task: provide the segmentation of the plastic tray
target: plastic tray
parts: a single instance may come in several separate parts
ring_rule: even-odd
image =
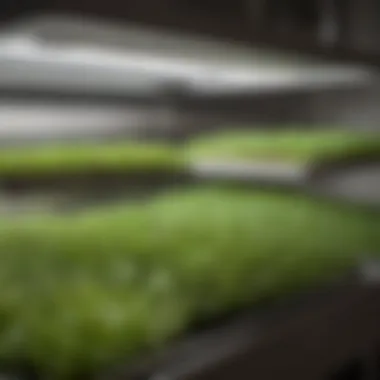
[[[214,380],[228,380],[248,378],[264,380],[290,379],[297,380],[339,379],[341,368],[356,360],[362,363],[361,376],[354,379],[377,379],[379,375],[374,361],[370,361],[377,347],[380,347],[380,294],[379,269],[377,264],[372,264],[364,268],[364,276],[356,277],[354,281],[339,282],[333,286],[302,294],[270,306],[245,312],[226,323],[212,327],[176,344],[158,357],[145,361],[134,369],[121,367],[96,379],[103,380]]]

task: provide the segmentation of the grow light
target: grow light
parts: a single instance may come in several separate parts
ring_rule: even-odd
[[[8,88],[37,88],[41,89],[123,95],[128,93],[149,95],[164,85],[172,83],[181,83],[196,94],[209,95],[242,92],[288,91],[300,88],[326,88],[339,86],[363,84],[372,79],[372,74],[367,68],[336,65],[302,59],[298,56],[282,56],[260,49],[252,49],[237,47],[228,42],[206,41],[133,26],[121,27],[94,20],[71,17],[43,17],[15,24],[5,33],[0,41],[0,86]]]

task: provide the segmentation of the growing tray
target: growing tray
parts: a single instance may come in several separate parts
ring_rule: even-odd
[[[329,379],[335,379],[335,373],[348,362],[359,359],[364,363],[380,344],[380,287],[377,273],[367,271],[364,277],[358,273],[348,279],[340,280],[330,286],[325,286],[316,290],[292,295],[280,302],[270,303],[237,313],[230,317],[207,324],[207,328],[198,329],[180,341],[175,342],[166,350],[153,357],[146,357],[134,367],[122,365],[98,375],[93,380],[202,380],[247,378],[268,379]],[[199,178],[181,172],[177,177],[171,174],[167,177],[141,174],[134,178],[104,177],[97,175],[79,179],[59,177],[56,182],[49,183],[59,187],[66,183],[90,187],[97,183],[106,187],[119,188],[140,181],[146,186],[147,194],[151,194],[155,183],[158,187],[199,182]],[[29,377],[4,375],[4,379],[33,380],[39,377]],[[48,183],[35,181],[34,186],[45,188]],[[23,183],[25,190],[32,183]],[[110,196],[115,197],[112,189]],[[369,266],[376,269],[376,265]]]
[[[35,203],[48,199],[48,210],[56,212],[72,211],[90,206],[108,203],[125,199],[130,200],[148,198],[152,195],[177,186],[183,186],[192,182],[190,175],[176,171],[163,171],[159,172],[151,171],[137,171],[129,173],[109,173],[89,172],[84,175],[57,175],[25,177],[3,177],[0,181],[1,198],[9,210],[23,209],[24,205],[33,207]]]
[[[228,319],[213,325],[184,339],[156,357],[148,359],[135,368],[121,366],[113,371],[100,375],[96,380],[217,380],[229,380],[247,378],[267,380],[286,379],[305,380],[340,379],[340,371],[348,365],[357,361],[361,364],[361,379],[377,379],[380,374],[377,370],[375,359],[376,350],[380,348],[380,287],[378,267],[371,263],[372,274],[367,269],[365,274],[356,275],[348,280],[338,281],[334,284],[294,295],[277,302],[248,310]]]
[[[380,207],[380,158],[376,157],[372,159],[354,159],[321,163],[316,163],[312,165],[301,165],[277,162],[251,162],[243,163],[227,161],[213,162],[200,162],[193,164],[190,170],[194,178],[208,182],[213,181],[228,183],[243,184],[251,186],[274,187],[291,190],[298,190],[313,196],[317,196],[334,200],[360,204],[372,207]]]
[[[121,364],[91,377],[80,377],[90,380],[229,380],[248,378],[267,380],[287,379],[302,380],[335,380],[346,379],[346,373],[352,376],[347,378],[366,380],[377,379],[380,374],[377,362],[380,346],[380,272],[378,262],[363,272],[318,288],[296,293],[284,298],[235,313],[231,316],[210,322],[169,345],[166,349],[152,356],[144,357],[133,365]],[[28,370],[11,370],[0,372],[1,380],[39,380],[38,374]]]
[[[4,195],[10,195],[12,199],[28,194],[56,194],[58,198],[65,198],[76,199],[75,204],[100,202],[115,199],[130,198],[146,196],[175,187],[204,184],[236,185],[253,188],[277,188],[283,191],[293,191],[305,193],[312,197],[318,197],[322,199],[340,203],[353,204],[366,207],[376,211],[380,211],[380,159],[375,160],[333,162],[312,167],[294,166],[283,164],[264,164],[260,163],[242,164],[228,162],[212,163],[200,163],[185,169],[149,171],[139,170],[127,172],[88,172],[80,174],[71,173],[50,175],[16,176],[3,176],[0,180],[0,188]]]

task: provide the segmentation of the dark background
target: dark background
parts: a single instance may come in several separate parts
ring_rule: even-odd
[[[168,26],[176,29],[230,38],[250,43],[268,44],[291,49],[315,51],[319,53],[327,53],[342,58],[379,61],[376,53],[380,51],[379,41],[380,2],[373,0],[205,0],[79,0],[2,0],[0,4],[0,13],[3,23],[12,20],[20,16],[44,12],[53,13],[60,12],[82,14],[88,16],[99,16],[103,18],[118,21],[132,21],[147,24]],[[332,21],[335,27],[334,36],[327,41],[321,39],[320,35],[324,25],[331,24]]]

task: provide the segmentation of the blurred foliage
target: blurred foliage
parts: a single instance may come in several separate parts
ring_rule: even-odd
[[[126,142],[122,141],[112,143],[94,143],[54,144],[41,147],[37,146],[13,147],[0,150],[0,176],[27,176],[76,174],[97,173],[128,173],[138,171],[160,171],[173,170],[181,167],[181,159],[176,149],[167,144],[134,142]]]
[[[137,357],[158,349],[189,328],[194,321],[210,317],[269,298],[273,299],[344,275],[369,253],[380,253],[380,215],[361,208],[314,199],[297,192],[266,191],[215,185],[168,191],[145,202],[98,207],[66,215],[36,214],[13,219],[3,216],[0,221],[0,361],[25,361],[38,367],[44,379],[74,379],[74,374],[99,370],[120,360],[134,362]],[[135,170],[178,170],[199,158],[236,159],[277,159],[303,163],[359,154],[379,154],[380,140],[372,136],[333,131],[300,133],[295,131],[270,133],[250,132],[232,132],[196,139],[183,148],[147,143],[79,144],[44,147],[9,148],[0,151],[0,176],[26,176],[97,172],[128,173]]]
[[[190,142],[187,154],[190,159],[211,159],[238,160],[267,160],[292,162],[304,164],[315,162],[322,162],[359,156],[375,156],[380,158],[380,135],[332,129],[333,130],[323,130],[301,131],[293,130],[265,132],[255,131],[232,130],[203,136]]]
[[[362,252],[380,252],[380,218],[361,210],[321,203],[301,195],[228,188],[223,189],[210,187],[171,192],[157,196],[147,203],[118,205],[64,216],[43,215],[27,217],[19,221],[2,220],[0,224],[0,358],[5,360],[10,357],[24,359],[38,366],[47,379],[71,379],[76,371],[98,369],[119,359],[134,361],[137,356],[163,346],[173,337],[187,329],[191,322],[270,297],[275,297],[322,282],[345,273],[356,265]]]

